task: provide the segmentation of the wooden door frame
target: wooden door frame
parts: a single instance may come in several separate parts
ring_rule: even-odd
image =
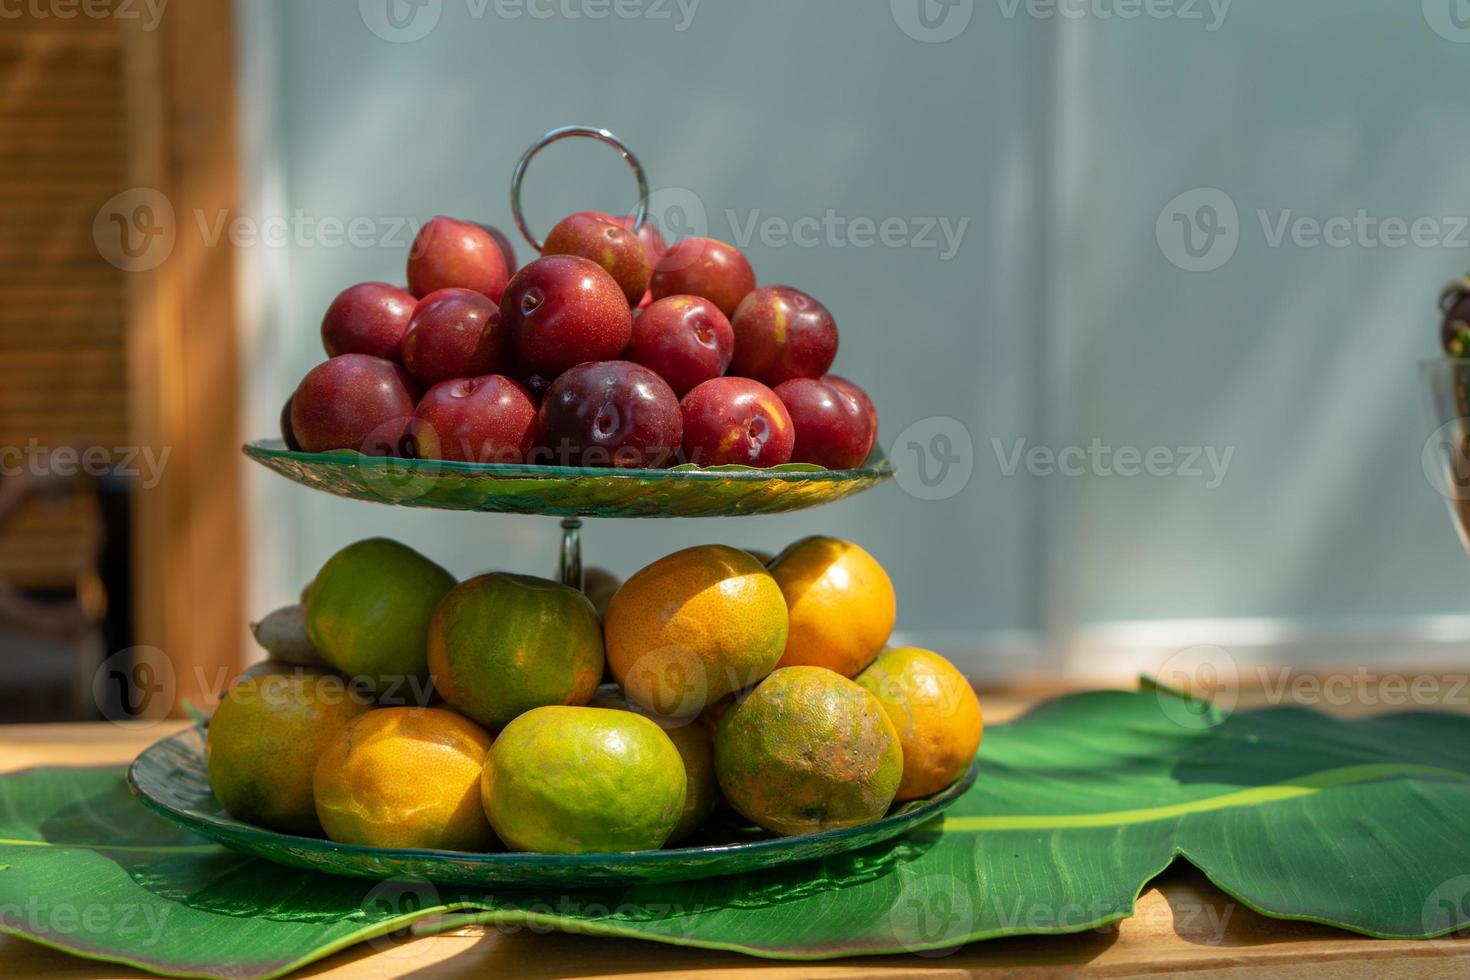
[[[161,482],[136,493],[134,508],[135,643],[162,651],[172,671],[174,695],[146,708],[147,714],[176,713],[181,699],[209,709],[223,684],[243,665],[245,652],[243,510],[234,250],[227,234],[207,241],[195,215],[235,214],[238,194],[233,0],[191,0],[169,4],[153,31],[122,20],[132,187],[160,191],[172,206],[173,248],[156,268],[129,273],[129,362],[130,422],[136,444],[170,452]]]

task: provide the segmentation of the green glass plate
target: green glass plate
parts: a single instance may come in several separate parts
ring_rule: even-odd
[[[297,483],[353,499],[415,507],[558,516],[640,518],[738,516],[788,512],[839,500],[882,483],[894,474],[894,468],[878,448],[859,469],[835,471],[800,463],[772,468],[728,467],[618,470],[546,466],[486,464],[374,457],[349,452],[311,453],[288,451],[279,439],[253,441],[243,447],[246,455]]]
[[[212,794],[206,766],[204,729],[194,727],[158,742],[143,752],[128,769],[129,788],[150,808],[199,835],[239,851],[279,864],[326,873],[376,879],[411,876],[442,884],[488,887],[553,885],[571,887],[648,882],[670,882],[740,874],[862,849],[891,840],[939,814],[962,796],[975,781],[976,765],[952,786],[934,796],[901,804],[882,819],[864,826],[795,837],[769,837],[752,828],[716,826],[709,832],[729,834],[720,842],[663,850],[575,855],[508,852],[480,853],[372,848],[273,832],[230,818]]]

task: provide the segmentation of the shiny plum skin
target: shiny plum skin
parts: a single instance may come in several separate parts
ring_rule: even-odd
[[[576,255],[597,263],[619,284],[629,305],[637,305],[648,290],[651,268],[643,243],[631,232],[603,213],[584,211],[570,215],[557,224],[547,236],[542,251],[543,255]]]
[[[366,282],[349,287],[337,295],[326,311],[321,326],[321,335],[324,348],[329,357],[356,352],[393,361],[399,358],[399,348],[417,301],[411,294],[390,284],[381,282]]]
[[[682,419],[678,399],[666,383],[651,370],[628,361],[585,362],[563,373],[549,388],[540,405],[536,446],[528,460],[533,463],[569,466],[632,468],[661,468],[675,464],[682,437]]]
[[[424,224],[411,246],[407,267],[407,279],[410,292],[419,299],[444,288],[464,288],[479,292],[496,302],[500,300],[510,276],[504,253],[493,235],[479,225],[438,215]]]
[[[807,294],[793,287],[776,285],[757,288],[743,300],[731,321],[735,337],[735,350],[731,368],[732,373],[754,378],[772,387],[792,378],[820,378],[827,372],[836,356],[838,345],[838,333],[835,320],[825,306]]]
[[[649,285],[655,300],[674,295],[695,295],[710,299],[728,317],[733,317],[742,300],[756,287],[756,277],[746,257],[735,247],[713,239],[691,238],[680,241],[669,248],[656,265]]]
[[[868,437],[863,454],[864,462],[877,444],[879,432],[879,420],[875,405],[865,390],[846,378],[833,374],[827,374],[822,380],[856,402],[862,414],[868,423]]]
[[[628,302],[617,282],[598,264],[580,256],[552,254],[528,263],[510,282],[501,301],[501,319],[510,331],[518,354],[517,369],[521,377],[540,375],[553,378],[582,362],[609,360],[623,354],[632,332],[632,317]]]
[[[771,389],[751,379],[735,377],[721,377],[704,382],[689,392],[681,402],[684,430],[682,444],[685,461],[701,466],[712,466],[734,464],[764,467],[781,465],[791,460],[796,434],[792,420],[784,404]]]
[[[291,414],[293,401],[293,397],[288,397],[281,411],[279,422],[283,442],[288,451],[301,452],[302,448],[293,431],[291,421]]]
[[[410,327],[401,344],[403,364],[419,384],[426,388],[447,380],[509,372],[514,360],[509,332],[502,326],[499,307],[482,294],[472,290],[455,288],[436,291],[420,300],[410,321]]]
[[[810,463],[836,470],[855,469],[866,460],[876,440],[876,416],[865,393],[844,379],[830,377],[821,379],[797,378],[783,382],[775,388],[775,393],[787,409],[795,428],[795,444],[791,458],[793,462]]]
[[[454,379],[435,385],[419,401],[415,414],[419,423],[413,430],[414,453],[417,458],[482,463],[522,464],[531,450],[535,431],[537,411],[529,392],[518,382],[502,375],[488,375],[483,377]]]
[[[507,280],[518,268],[516,251],[510,238],[496,226],[482,223],[477,223],[494,241],[501,252],[507,273]]]
[[[665,240],[659,229],[652,220],[645,220],[644,224],[636,233],[644,247],[650,269],[656,266],[668,248]],[[611,219],[626,229],[632,231],[635,223],[635,216],[619,216]]]
[[[345,354],[319,364],[304,377],[291,398],[290,428],[303,451],[315,453],[347,448],[371,455],[400,455],[401,441],[413,412],[417,390],[399,366],[387,360],[360,354]]]
[[[653,303],[635,316],[631,340],[625,353],[626,358],[651,369],[661,376],[680,397],[700,383],[723,375],[731,362],[734,346],[734,335],[729,321],[713,302],[697,296],[671,296]]]

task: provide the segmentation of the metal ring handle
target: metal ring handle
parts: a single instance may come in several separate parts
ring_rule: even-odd
[[[565,126],[547,132],[531,145],[516,165],[511,182],[511,207],[516,226],[527,241],[539,255],[544,245],[530,230],[523,215],[521,197],[522,183],[529,163],[542,149],[560,140],[573,137],[588,137],[610,145],[617,149],[633,170],[638,186],[639,198],[632,231],[636,234],[645,223],[648,208],[649,188],[645,170],[637,158],[618,137],[606,129],[583,126]]]

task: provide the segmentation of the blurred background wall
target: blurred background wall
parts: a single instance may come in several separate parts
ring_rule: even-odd
[[[607,126],[629,141],[652,174],[654,217],[671,236],[705,233],[743,247],[764,282],[800,285],[835,310],[844,340],[836,369],[873,392],[898,480],[838,505],[784,517],[698,522],[588,522],[587,560],[623,575],[680,546],[713,540],[773,551],[809,532],[853,537],[889,567],[900,593],[899,638],[948,652],[982,681],[1125,682],[1187,650],[1314,667],[1462,662],[1470,648],[1470,570],[1422,460],[1426,432],[1414,362],[1435,353],[1438,288],[1470,266],[1470,202],[1456,189],[1470,25],[1456,1],[1303,0],[1276,6],[1213,0],[371,0],[111,0],[88,5],[45,0],[0,7],[0,350],[8,375],[0,395],[0,707],[41,717],[81,716],[140,697],[161,663],[172,681],[148,702],[165,711],[181,696],[203,703],[253,650],[244,623],[291,599],[332,551],[369,533],[400,537],[465,576],[491,567],[550,574],[558,529],[553,519],[431,513],[353,503],[293,486],[240,459],[240,440],[275,434],[280,403],[321,355],[319,317],[340,288],[369,278],[399,281],[415,228],[439,212],[510,227],[507,180],[522,150],[546,129],[571,122]],[[631,210],[633,181],[611,150],[585,141],[556,145],[536,160],[525,189],[529,220],[542,232],[571,209]]]
[[[1414,361],[1433,354],[1438,288],[1470,265],[1455,111],[1465,91],[1470,37],[1443,5],[1307,0],[1285,4],[1173,3],[1084,2],[675,0],[464,0],[248,1],[237,5],[244,222],[291,219],[275,243],[240,247],[245,431],[273,435],[281,402],[321,353],[316,326],[335,292],[362,279],[400,280],[412,223],[442,212],[510,227],[506,184],[517,157],[543,131],[569,122],[607,126],[626,140],[649,168],[661,219],[744,247],[762,281],[798,284],[832,307],[843,334],[837,370],[870,388],[881,413],[883,443],[908,476],[854,500],[788,517],[702,522],[588,522],[587,560],[625,575],[661,554],[704,540],[773,549],[809,532],[850,536],[876,553],[898,583],[903,637],[950,652],[978,674],[1125,675],[1182,646],[1217,643],[1241,655],[1297,659],[1442,659],[1465,653],[1470,570],[1419,460],[1424,438]],[[418,512],[336,500],[247,468],[252,613],[289,601],[334,549],[370,533],[402,538],[463,575],[494,567],[549,575],[555,557],[555,520]],[[629,210],[632,180],[608,148],[578,141],[547,150],[527,178],[527,216],[541,231],[571,209]],[[824,222],[812,241],[786,237],[804,217]],[[354,246],[327,227],[356,220],[364,234]]]
[[[950,46],[919,44],[898,29],[887,10],[840,3],[700,3],[684,30],[677,4],[644,5],[672,19],[503,19],[492,5],[478,18],[462,0],[447,0],[427,36],[395,44],[367,29],[355,3],[241,4],[245,112],[253,118],[255,206],[262,214],[371,219],[388,243],[364,248],[291,246],[247,251],[258,308],[247,355],[248,416],[257,432],[270,434],[279,405],[321,352],[316,326],[336,291],[363,278],[401,281],[409,238],[393,219],[421,221],[439,212],[510,226],[507,182],[518,157],[541,132],[569,122],[606,126],[625,139],[646,165],[668,223],[689,222],[732,242],[748,227],[834,214],[842,220],[897,218],[919,247],[853,247],[844,229],[806,248],[757,232],[745,246],[762,281],[795,283],[831,305],[843,334],[838,370],[871,388],[887,437],[929,416],[953,416],[973,432],[1035,432],[1044,280],[1041,267],[1047,167],[1043,146],[1050,87],[1046,31],[1033,23],[999,35],[981,30]],[[851,536],[876,553],[901,584],[904,628],[946,646],[974,645],[981,632],[1027,633],[1039,622],[1034,488],[982,462],[964,491],[939,502],[920,501],[895,484],[841,504],[787,517],[692,522],[592,521],[584,532],[586,559],[624,575],[679,547],[711,540],[775,550],[799,536],[819,532]],[[314,495],[263,473],[250,473],[256,528],[256,605],[263,609],[290,596],[334,549],[372,530],[410,541],[463,575],[495,566],[549,575],[555,559],[556,520],[402,511]],[[559,216],[577,209],[630,210],[636,194],[628,168],[606,147],[580,140],[556,145],[538,157],[526,181],[527,218],[544,233]],[[938,219],[964,231],[957,244],[944,238]]]

